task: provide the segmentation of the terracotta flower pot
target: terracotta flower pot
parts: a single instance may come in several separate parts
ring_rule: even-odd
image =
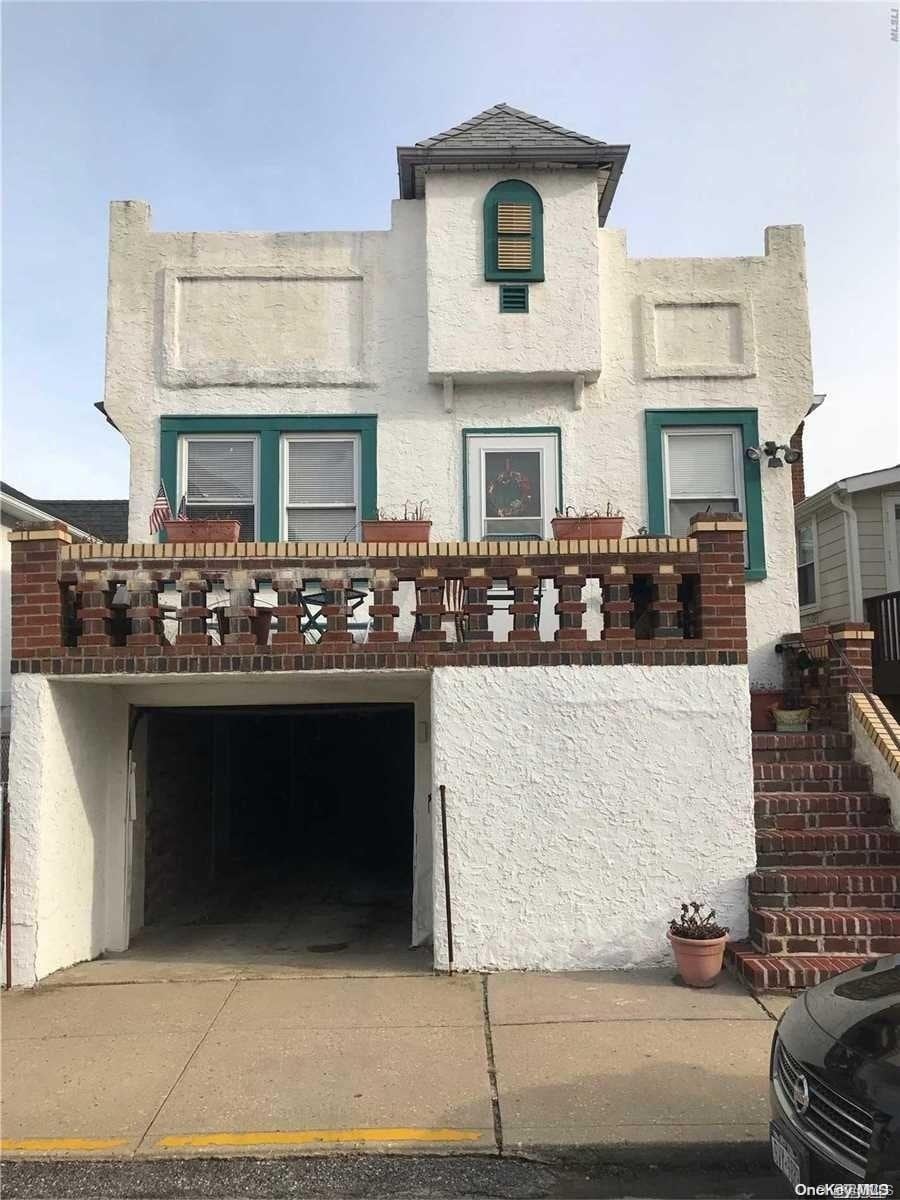
[[[669,932],[668,936],[672,946],[679,975],[687,986],[702,988],[713,986],[722,969],[725,946],[728,940],[727,936],[705,940],[682,938]]]
[[[240,531],[240,521],[232,519],[190,519],[183,521],[170,520],[163,522],[168,541],[174,543],[197,543],[210,542],[235,543],[239,541]]]
[[[621,539],[624,520],[623,516],[611,516],[609,517],[556,517],[551,521],[555,540],[596,539]]]
[[[362,521],[362,537],[364,542],[429,542],[432,524],[431,520],[401,520],[373,519]]]
[[[807,731],[810,709],[806,708],[789,710],[775,707],[772,711],[775,721],[777,731],[787,733],[802,733]]]

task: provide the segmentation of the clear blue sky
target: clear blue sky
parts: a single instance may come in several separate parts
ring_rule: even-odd
[[[103,394],[107,213],[110,199],[148,199],[158,229],[371,229],[387,227],[396,184],[395,145],[414,143],[501,100],[602,139],[633,145],[609,224],[628,229],[630,253],[641,256],[758,254],[766,224],[803,223],[807,233],[816,389],[829,397],[807,428],[807,475],[812,486],[900,460],[897,387],[897,57],[887,3],[750,3],[512,4],[28,3],[4,5],[3,73],[4,233],[4,479],[37,497],[125,496],[129,487],[126,444],[91,407]]]

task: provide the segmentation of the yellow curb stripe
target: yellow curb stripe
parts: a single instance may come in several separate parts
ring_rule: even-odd
[[[127,1139],[121,1138],[42,1138],[0,1139],[0,1151],[93,1151],[113,1149],[127,1145]]]
[[[155,1144],[159,1148],[204,1147],[214,1146],[227,1147],[243,1147],[257,1145],[302,1145],[320,1143],[431,1142],[469,1142],[481,1140],[483,1135],[478,1130],[411,1128],[353,1128],[334,1130],[314,1130],[200,1133],[184,1135],[172,1135],[161,1138]]]

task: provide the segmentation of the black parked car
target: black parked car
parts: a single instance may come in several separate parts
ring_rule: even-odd
[[[771,1146],[774,1162],[793,1185],[847,1182],[900,1183],[900,955],[872,961],[806,991],[784,1012],[775,1034],[770,1062]]]

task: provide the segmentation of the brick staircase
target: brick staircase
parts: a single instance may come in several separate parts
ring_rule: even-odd
[[[757,869],[750,877],[750,941],[728,946],[728,965],[757,991],[789,991],[808,987],[879,954],[900,953],[900,832],[891,827],[888,799],[873,793],[869,769],[853,761],[850,734],[825,731],[805,734],[753,733]]]

